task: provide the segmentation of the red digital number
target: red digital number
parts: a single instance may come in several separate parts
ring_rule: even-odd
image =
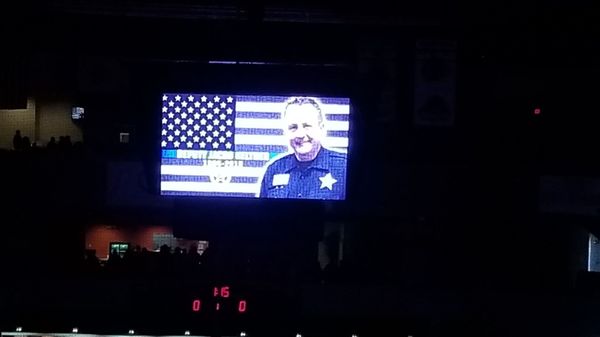
[[[216,310],[219,311],[220,309],[220,303],[217,303],[216,306]]]
[[[193,301],[192,306],[192,310],[195,312],[199,312],[201,307],[201,301],[197,299]]]
[[[238,310],[240,313],[244,313],[246,310],[247,304],[245,300],[241,300],[240,302],[239,300],[238,306]]]
[[[225,286],[220,288],[218,287],[214,287],[213,290],[213,297],[219,297],[228,298],[230,295],[230,288],[229,286]]]

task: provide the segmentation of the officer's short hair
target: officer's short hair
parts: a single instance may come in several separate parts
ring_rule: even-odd
[[[283,111],[283,118],[287,112],[287,110],[290,105],[300,105],[309,104],[316,108],[318,112],[318,118],[320,127],[324,124],[324,118],[323,113],[320,107],[321,103],[318,98],[310,97],[290,97],[285,103],[285,107]]]

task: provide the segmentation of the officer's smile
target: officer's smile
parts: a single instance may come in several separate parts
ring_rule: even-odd
[[[293,142],[294,147],[297,148],[307,147],[307,149],[313,148],[312,147],[312,139],[304,140],[306,139],[295,139]]]

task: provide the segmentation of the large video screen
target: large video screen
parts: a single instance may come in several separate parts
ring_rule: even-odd
[[[350,115],[350,99],[337,97],[291,96],[270,96],[192,93],[164,93],[162,97],[160,190],[162,195],[189,196],[301,199],[344,200],[346,196],[346,178]]]

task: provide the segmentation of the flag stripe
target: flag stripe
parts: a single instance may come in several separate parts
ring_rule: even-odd
[[[289,97],[283,96],[272,96],[252,95],[237,95],[236,97],[236,101],[253,102],[279,103],[282,103],[286,101]]]
[[[283,103],[289,99],[289,96],[258,96],[242,95],[234,96],[237,101],[262,102],[279,103]],[[324,104],[330,104],[349,105],[350,103],[350,98],[332,97],[316,97]],[[304,95],[297,95],[297,97],[301,97]]]
[[[235,176],[231,178],[231,183],[246,184],[255,184],[259,183],[259,178],[257,177],[247,177],[239,176],[241,177]]]
[[[246,167],[224,168],[215,167],[207,166],[192,166],[170,165],[161,165],[161,175],[177,175],[200,176],[209,176],[215,174],[215,172],[230,172],[235,173],[236,176],[260,176],[264,173],[265,169],[261,167]]]
[[[258,111],[237,111],[236,114],[236,118],[245,118],[264,119],[281,119],[281,112],[260,112],[260,110]]]
[[[261,135],[235,135],[235,140],[234,140],[236,144],[257,145],[269,144],[278,145],[286,145],[290,142],[287,138],[279,136]],[[322,141],[326,146],[335,147],[348,147],[348,139],[340,137],[327,137]]]
[[[349,115],[335,114],[326,114],[324,118],[328,121],[349,121]]]
[[[282,119],[282,113],[278,112],[269,112],[249,111],[245,112],[239,111],[236,114],[236,118],[242,118],[261,119],[278,120]],[[326,113],[324,118],[328,121],[349,121],[349,114],[338,114]]]
[[[342,148],[334,147],[330,147],[332,148],[328,148],[331,150],[343,153],[348,153],[348,148],[346,147],[340,147]]]
[[[210,176],[191,176],[169,175],[161,175],[161,181],[190,182],[211,182]],[[233,176],[229,183],[236,184],[257,184],[259,177]]]
[[[332,137],[348,138],[349,134],[348,135],[348,131],[334,131],[331,130],[327,131],[327,137],[334,138]]]
[[[261,102],[251,101],[242,101],[238,100],[235,105],[236,106],[235,110],[239,113],[240,112],[256,112],[281,113],[285,107],[282,103]],[[325,114],[350,114],[350,109],[349,105],[335,104],[321,104],[321,111]]]
[[[257,152],[280,153],[284,153],[289,151],[289,148],[286,144],[285,146],[281,145],[252,145],[240,144],[236,144],[235,147],[235,151],[253,152]]]
[[[260,184],[233,184],[202,182],[191,182],[169,181],[161,181],[161,191],[181,191],[204,192],[219,192],[234,193],[238,192],[245,193],[258,193],[260,188]]]
[[[254,119],[236,118],[235,123],[236,131],[238,127],[239,128],[245,128],[268,129],[281,129],[282,125],[280,120],[260,119]],[[342,131],[349,131],[349,121],[329,121],[325,123],[325,130]]]
[[[284,135],[284,129],[258,129],[240,128],[236,130],[236,134],[251,135],[276,135],[280,136]],[[327,130],[327,137],[339,137],[348,138],[348,131],[340,130]]]
[[[283,129],[268,129],[248,128],[237,128],[236,130],[236,134],[251,135],[255,134],[268,135],[278,135],[280,136],[284,134],[284,133]]]
[[[168,182],[172,181],[179,182],[210,182],[210,177],[205,175],[201,176],[197,176],[175,175],[167,175],[163,174],[162,176],[161,174],[161,182]]]
[[[261,135],[239,135],[235,134],[235,141],[237,144],[256,145],[272,144],[273,145],[286,145],[290,142],[283,137],[279,136]]]
[[[346,105],[350,105],[350,100],[349,98],[331,97],[325,97],[320,99],[323,104],[333,104]]]
[[[163,165],[185,165],[196,166],[200,166],[204,164],[204,159],[179,158],[162,158],[161,163]]]
[[[245,160],[244,163],[244,167],[257,167],[261,168],[264,167],[265,164],[268,163],[268,160],[262,161],[264,160]]]
[[[252,198],[256,197],[256,193],[240,193],[210,192],[203,192],[181,191],[166,191],[161,191],[161,195],[168,196],[196,196],[219,197],[233,197],[248,198]]]

